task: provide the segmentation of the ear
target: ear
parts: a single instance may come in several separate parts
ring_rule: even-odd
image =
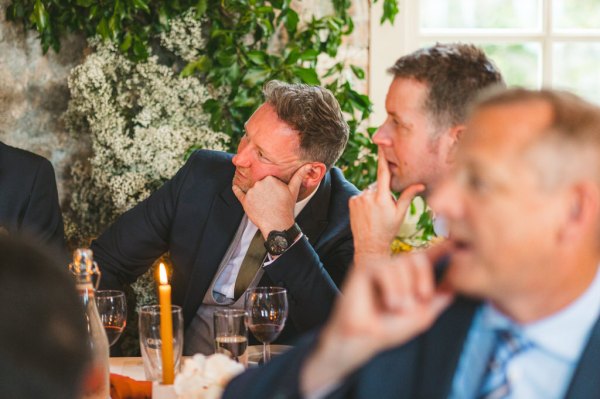
[[[600,192],[599,188],[593,181],[575,183],[568,192],[566,204],[567,205],[565,223],[561,232],[561,239],[566,240],[582,240],[586,236],[590,235],[596,238],[596,233],[600,219]]]
[[[463,123],[458,125],[455,125],[447,129],[443,136],[443,143],[441,143],[444,147],[444,153],[447,154],[446,159],[446,163],[452,163],[457,149],[458,145],[457,145],[465,131],[466,127]]]
[[[318,162],[310,162],[311,167],[310,169],[304,178],[302,184],[305,188],[310,189],[318,186],[324,177],[327,172],[327,169],[324,163]]]
[[[452,127],[450,129],[449,133],[450,137],[454,144],[453,143],[454,147],[462,137],[463,134],[467,127],[463,124],[459,124]]]

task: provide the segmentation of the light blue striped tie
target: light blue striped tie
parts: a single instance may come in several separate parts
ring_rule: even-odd
[[[510,361],[518,354],[532,347],[532,344],[525,339],[521,334],[511,329],[497,330],[495,350],[488,363],[482,385],[479,394],[478,399],[501,399],[509,397],[511,390],[510,382],[507,375],[507,368]]]

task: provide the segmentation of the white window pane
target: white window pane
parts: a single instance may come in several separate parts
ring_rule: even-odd
[[[569,42],[567,43],[555,43],[553,46],[553,86],[556,88],[568,89],[590,100],[600,104],[600,69],[598,63],[600,59],[600,43],[577,43]]]
[[[553,5],[553,14],[554,28],[557,30],[600,30],[600,1],[596,0],[554,0]]]
[[[541,84],[541,44],[528,42],[526,43],[506,43],[478,44],[496,64],[500,70],[508,86],[520,86],[528,88],[539,88]]]
[[[512,29],[537,30],[540,26],[540,0],[420,0],[420,27],[424,30],[449,29]]]

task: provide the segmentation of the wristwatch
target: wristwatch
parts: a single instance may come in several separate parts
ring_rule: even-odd
[[[265,242],[264,245],[270,255],[277,256],[282,254],[293,244],[296,239],[301,233],[299,226],[294,222],[294,225],[288,229],[284,231],[280,231],[274,230],[269,233]]]

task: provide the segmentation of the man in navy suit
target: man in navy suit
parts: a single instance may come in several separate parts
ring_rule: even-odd
[[[600,135],[600,109],[568,93],[514,89],[482,98],[475,106],[456,159],[456,167],[432,193],[431,206],[448,220],[450,236],[443,246],[403,256],[382,256],[356,263],[328,324],[317,338],[275,360],[263,369],[252,370],[229,383],[224,398],[272,398],[312,397],[395,398],[587,398],[600,396],[597,366],[600,359]],[[449,259],[449,267],[442,283],[435,285],[433,269],[444,263],[440,259]]]
[[[61,213],[53,167],[48,160],[40,156],[24,150],[12,147],[0,142],[0,234],[17,235],[26,235],[46,245],[50,245],[60,250],[64,250],[65,246],[63,221]]]
[[[185,353],[212,353],[213,349],[212,314],[217,307],[243,307],[243,291],[247,286],[282,286],[288,290],[289,317],[279,342],[288,342],[299,333],[325,322],[353,255],[353,246],[347,207],[348,199],[358,192],[333,165],[345,148],[349,130],[338,104],[331,92],[323,88],[272,81],[264,87],[266,102],[249,118],[236,155],[209,151],[196,151],[176,175],[155,193],[123,215],[91,245],[102,272],[101,287],[120,288],[146,271],[157,257],[168,251],[173,262],[173,303],[182,306],[186,329]],[[256,256],[262,265],[249,274],[239,270],[246,270],[246,260]]]

